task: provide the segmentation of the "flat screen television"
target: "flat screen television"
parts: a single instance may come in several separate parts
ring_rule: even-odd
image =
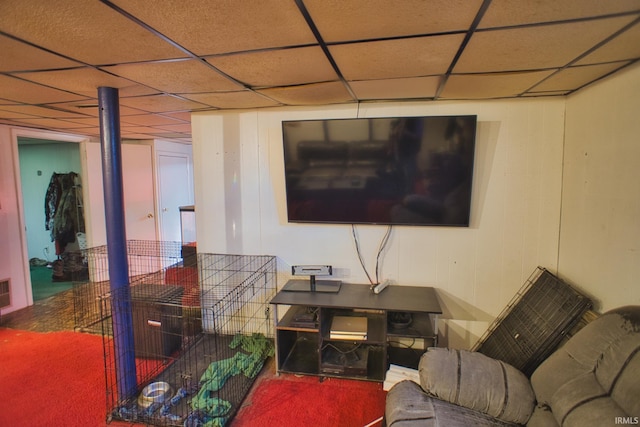
[[[411,225],[422,226],[469,226],[477,117],[473,115],[444,116],[282,121],[287,209],[289,222],[313,223]]]

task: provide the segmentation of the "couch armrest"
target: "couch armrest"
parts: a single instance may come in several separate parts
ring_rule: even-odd
[[[421,386],[428,394],[449,402],[485,413],[498,419],[515,423],[526,424],[534,409],[535,397],[529,381],[524,374],[508,364],[476,352],[438,348],[430,348],[421,357],[419,368]]]

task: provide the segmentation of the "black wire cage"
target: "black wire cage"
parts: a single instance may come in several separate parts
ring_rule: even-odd
[[[574,328],[581,318],[592,306],[592,301],[585,295],[544,268],[537,267],[507,306],[496,318],[485,333],[474,346],[473,350],[508,363],[520,370],[528,376],[560,345],[564,337]]]
[[[111,315],[108,252],[107,245],[73,251],[69,256],[74,262],[65,264],[70,271],[70,276],[73,283],[74,321],[76,330],[87,332],[102,333],[106,320],[109,325]],[[182,247],[180,242],[159,241],[130,240],[126,242],[129,282],[133,286],[139,282],[153,282],[157,284],[170,284],[179,285],[184,288],[185,298],[190,305],[199,306],[199,293],[197,287],[198,278],[197,269],[183,266]]]
[[[92,319],[103,331],[107,409],[107,422],[113,419],[165,426],[196,426],[205,425],[222,426],[233,417],[268,357],[273,354],[273,326],[268,304],[276,292],[276,257],[197,253],[197,263],[183,264],[182,260],[174,258],[176,246],[163,244],[157,245],[158,252],[142,255],[134,249],[149,250],[152,245],[143,245],[139,242],[128,242],[130,279],[129,292],[98,292],[105,289],[104,281],[109,262],[97,261],[103,254],[102,250],[87,254],[89,277],[100,279],[91,286],[84,282],[81,300],[85,303],[93,297],[100,312]],[[131,328],[118,327],[122,313],[130,313]]]

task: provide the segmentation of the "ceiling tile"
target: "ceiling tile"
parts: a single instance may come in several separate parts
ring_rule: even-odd
[[[62,91],[8,76],[0,75],[0,92],[4,98],[31,104],[44,104],[59,101],[72,101],[85,99],[85,97]]]
[[[100,131],[99,126],[93,126],[91,127],[74,128],[73,131],[74,134],[79,134],[96,137],[100,137]]]
[[[522,94],[522,97],[533,98],[533,97],[552,96],[563,96],[567,95],[571,92],[569,91],[563,90],[565,91],[550,91],[530,92]]]
[[[350,102],[354,101],[343,84],[339,82],[329,82],[325,83],[319,83],[306,85],[264,89],[257,91],[286,105],[305,105],[332,104]]]
[[[163,125],[155,126],[156,128],[168,131],[185,134],[190,134],[191,132],[191,124],[189,123],[182,123],[184,124]]]
[[[151,134],[158,131],[157,130],[151,127],[147,126],[135,126],[127,125],[126,123],[122,123],[121,126],[121,133],[130,133]]]
[[[596,80],[628,64],[629,63],[615,63],[611,64],[605,64],[586,66],[571,67],[560,71],[532,88],[531,92],[546,91],[570,91],[578,89],[592,81]]]
[[[22,119],[19,121],[25,125],[23,126],[32,127],[44,128],[53,129],[60,129],[67,130],[77,128],[83,128],[84,126],[80,124],[67,121],[63,120],[47,118],[31,118],[29,119]]]
[[[490,5],[479,24],[479,28],[484,28],[508,26],[586,18],[626,12],[638,11],[639,5],[638,0],[617,0],[613,1],[591,0],[547,0],[525,1],[503,0],[492,0]]]
[[[170,1],[141,0],[134,2],[126,0],[114,0],[116,4],[192,52],[200,56],[248,50],[290,46],[315,43],[316,41],[294,1],[288,0],[253,0],[231,1],[189,0],[187,8],[182,1]]]
[[[120,98],[120,104],[130,107],[135,108],[149,112],[159,113],[177,111],[188,111],[205,108],[207,106],[195,102],[168,95],[157,95],[155,96],[149,96],[125,98]]]
[[[391,2],[387,0],[361,0],[355,1],[333,0],[305,0],[304,3],[325,42],[333,42],[374,39],[414,35],[421,35],[468,30],[482,3],[482,0],[434,0],[427,2],[423,0],[405,0],[401,2]]]
[[[88,117],[84,118],[71,118],[66,120],[68,121],[79,124],[79,125],[87,127],[89,126],[94,127],[98,127],[100,126],[99,119],[98,117]]]
[[[182,124],[183,122],[177,120],[169,117],[156,114],[142,114],[140,115],[132,115],[126,116],[122,119],[122,123],[126,123],[130,125],[137,125],[148,126],[161,125]]]
[[[591,53],[587,55],[574,64],[580,65],[636,59],[640,58],[640,23],[636,23],[633,27],[624,32]]]
[[[145,140],[154,139],[154,135],[149,133],[140,133],[133,131],[128,131],[124,129],[121,129],[121,138],[124,140]]]
[[[80,65],[79,63],[72,61],[22,42],[17,41],[6,36],[0,35],[0,52],[2,52],[2,60],[0,63],[0,71],[8,72],[22,70],[40,70],[76,67]]]
[[[463,35],[449,35],[368,42],[330,46],[330,51],[344,77],[348,80],[365,80],[424,76],[442,74],[446,72],[463,39]]]
[[[565,66],[599,42],[617,31],[630,22],[631,18],[627,17],[563,24],[556,24],[537,27],[529,27],[477,32],[473,36],[458,61],[454,69],[456,73],[504,71],[531,70]]]
[[[6,110],[5,111],[4,106],[0,106],[0,118],[7,119],[15,119],[30,118],[34,118],[34,116],[32,115],[27,114],[15,111]]]
[[[207,61],[222,71],[240,81],[253,87],[283,86],[337,80],[337,76],[326,56],[319,46],[290,49],[283,49],[206,58]]]
[[[451,75],[448,79],[441,94],[441,98],[446,99],[484,99],[516,96],[522,93],[535,84],[550,75],[552,71],[538,71],[536,72],[500,73],[490,74],[466,75]]]
[[[84,118],[88,115],[57,109],[44,107],[44,106],[21,105],[9,106],[8,105],[0,107],[3,110],[8,111],[12,111],[18,113],[39,117],[71,118]]]
[[[168,113],[163,113],[162,116],[164,116],[172,118],[176,120],[181,120],[185,122],[190,123],[191,119],[191,115],[190,112],[172,112]]]
[[[279,103],[260,94],[249,91],[244,91],[242,92],[206,93],[184,95],[184,97],[217,108],[232,108],[236,109],[241,108],[256,108],[278,106]]]
[[[242,87],[196,59],[169,62],[156,62],[135,64],[119,65],[103,68],[105,70],[114,74],[167,93],[190,93],[237,90]]]
[[[97,118],[99,115],[99,101],[95,98],[80,102],[63,103],[55,104],[55,106],[69,111],[79,113]],[[119,107],[120,116],[137,115],[148,113],[145,111],[125,106],[121,104]]]
[[[436,96],[441,77],[436,76],[424,77],[395,79],[379,80],[355,81],[348,83],[358,98],[364,100],[387,99],[403,99],[432,98]]]
[[[17,75],[21,78],[49,86],[95,98],[98,96],[98,86],[110,87],[119,89],[119,96],[130,96],[149,95],[157,93],[157,91],[130,81],[90,67],[77,68],[77,69],[23,73]]]
[[[6,33],[65,56],[94,65],[184,57],[184,53],[99,1],[73,0],[1,0],[0,5],[0,27]]]

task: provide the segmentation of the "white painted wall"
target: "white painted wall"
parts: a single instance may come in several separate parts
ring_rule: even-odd
[[[593,295],[599,310],[606,310],[626,304],[640,304],[640,63],[572,96],[567,101],[566,140],[559,266],[561,274]]]
[[[350,226],[289,224],[286,217],[281,120],[422,115],[478,114],[476,161],[471,228],[396,227],[383,261],[381,278],[391,278],[404,285],[437,287],[445,313],[441,328],[445,344],[455,347],[469,347],[515,294],[538,264],[555,271],[558,250],[564,128],[564,99],[546,99],[486,102],[369,104],[315,108],[288,108],[247,112],[199,113],[192,116],[198,247],[201,252],[278,255],[280,275],[279,286],[283,285],[292,264],[331,264],[343,281],[366,284],[367,279],[359,264]],[[373,273],[378,246],[386,228],[379,226],[357,226],[366,267]]]
[[[14,166],[18,161],[17,143],[13,142],[14,136],[10,127],[0,125],[0,243],[0,280],[10,279],[11,306],[0,309],[0,314],[8,313],[31,303],[32,297],[30,282],[26,286],[29,269],[24,262],[27,256],[26,248],[22,246],[22,238],[24,231],[19,206],[18,172]]]

